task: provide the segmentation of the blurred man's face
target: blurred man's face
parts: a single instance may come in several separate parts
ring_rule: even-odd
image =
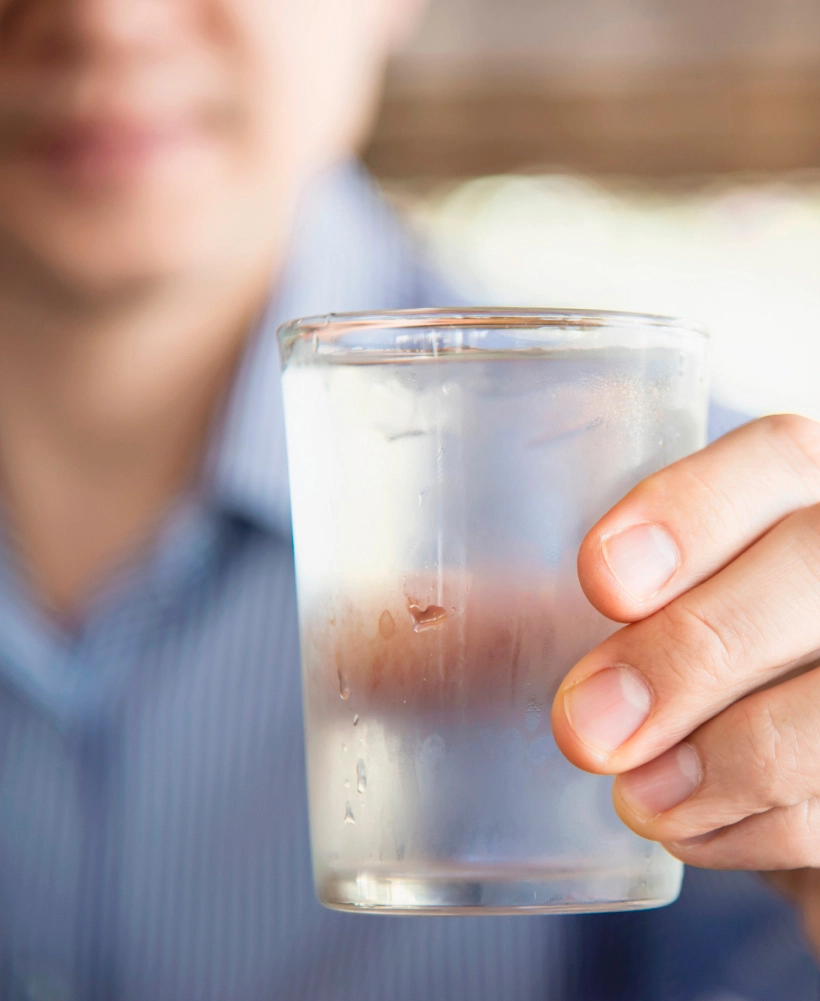
[[[77,293],[96,296],[193,270],[205,274],[274,252],[299,186],[318,166],[354,145],[366,123],[382,60],[410,0],[0,0],[0,270],[59,283]]]

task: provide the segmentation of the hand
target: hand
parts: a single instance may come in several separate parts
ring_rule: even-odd
[[[781,416],[756,421],[643,481],[609,512],[586,536],[578,558],[579,579],[590,601],[609,618],[630,623],[582,659],[565,678],[553,705],[552,723],[557,743],[571,762],[590,772],[616,774],[614,802],[621,819],[640,836],[662,842],[670,852],[690,865],[719,869],[782,870],[773,880],[799,904],[811,942],[820,951],[820,671],[812,670],[820,651],[820,425],[799,417]]]

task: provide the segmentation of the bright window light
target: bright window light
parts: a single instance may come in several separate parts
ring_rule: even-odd
[[[470,297],[488,304],[582,307],[645,311],[686,317],[704,323],[713,333],[712,365],[714,394],[723,403],[752,414],[790,410],[820,419],[820,178],[813,176],[768,181],[726,180],[715,186],[671,190],[621,182],[606,185],[579,177],[553,175],[484,177],[410,199],[411,211],[427,232],[446,270]]]

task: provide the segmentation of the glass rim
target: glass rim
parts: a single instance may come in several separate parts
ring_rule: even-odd
[[[534,329],[545,327],[561,328],[579,332],[599,330],[609,327],[648,327],[662,330],[668,334],[695,335],[708,342],[711,336],[705,326],[684,318],[648,313],[608,310],[590,310],[573,308],[497,307],[447,307],[435,308],[330,313],[293,319],[282,323],[277,330],[277,337],[284,350],[301,338],[331,339],[341,334],[376,329],[446,328],[450,327]],[[357,350],[368,350],[365,345]]]

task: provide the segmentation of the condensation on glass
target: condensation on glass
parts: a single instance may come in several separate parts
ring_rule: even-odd
[[[550,706],[558,684],[578,658],[618,628],[591,608],[577,583],[576,556],[583,536],[602,514],[643,477],[703,446],[707,406],[706,337],[701,330],[674,320],[639,315],[521,310],[445,310],[311,318],[280,328],[301,634],[312,851],[317,892],[322,903],[335,908],[414,913],[564,912],[645,908],[669,903],[679,894],[682,866],[659,846],[631,834],[618,820],[611,802],[611,779],[584,774],[564,760],[550,734]]]

